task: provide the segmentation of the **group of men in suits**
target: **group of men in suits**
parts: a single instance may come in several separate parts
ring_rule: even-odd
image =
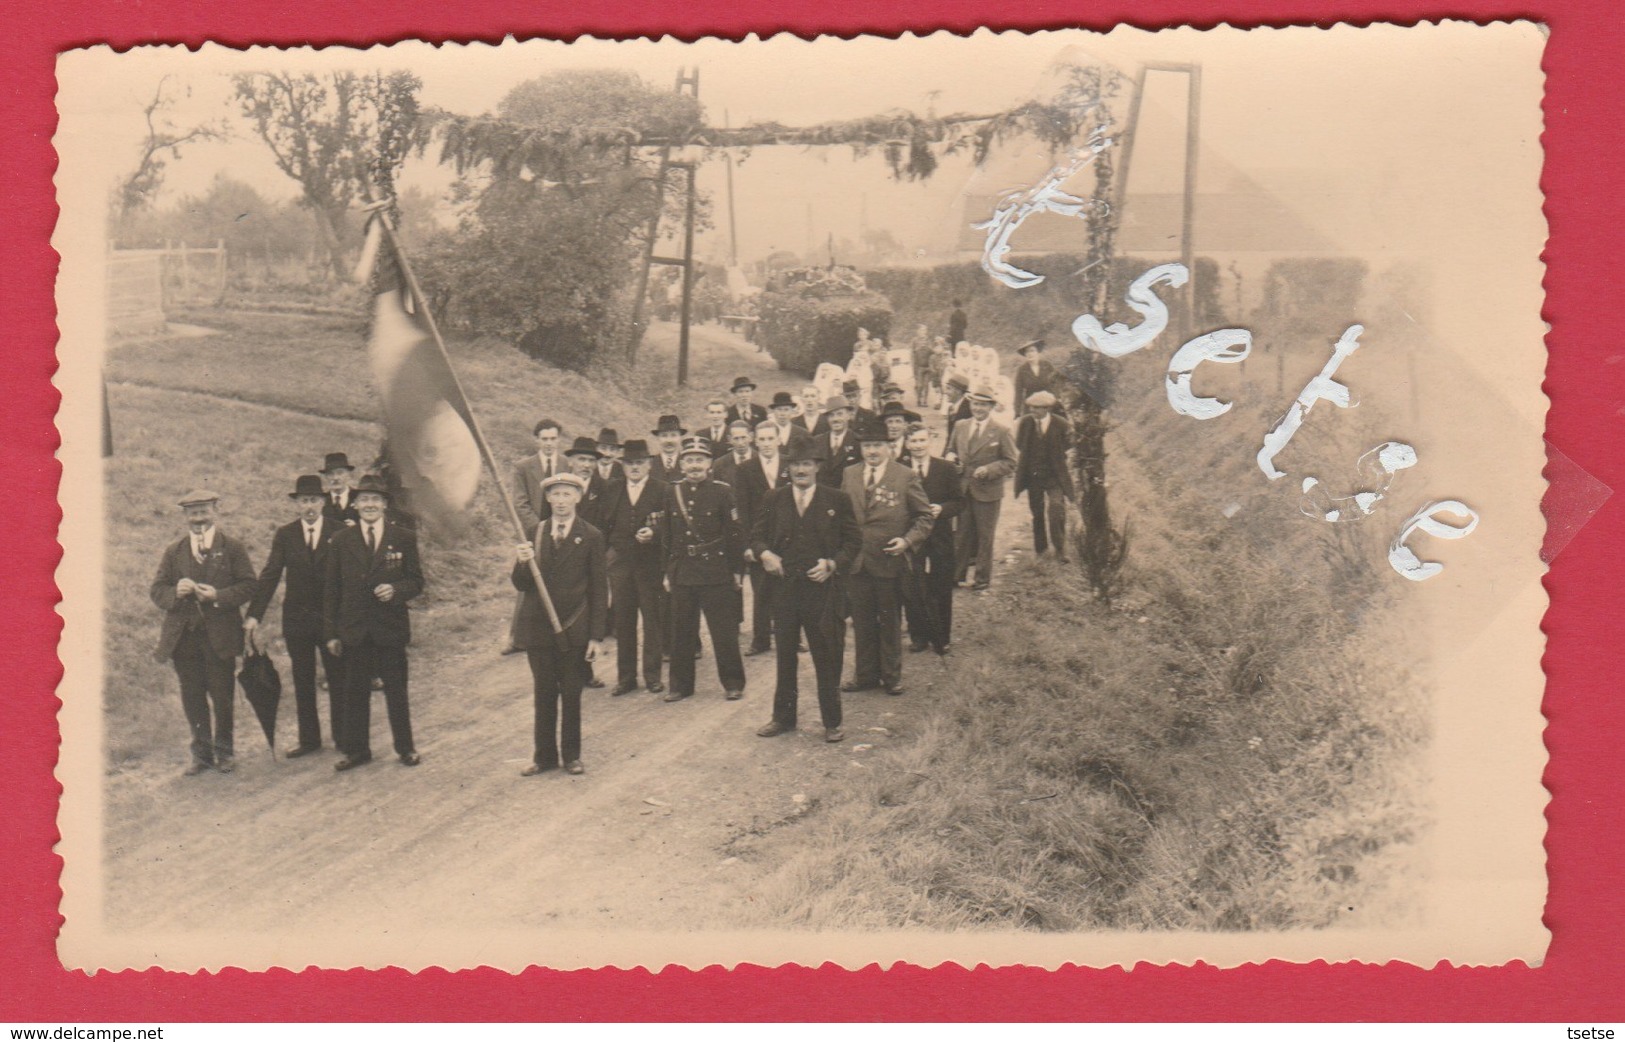
[[[286,755],[301,757],[323,748],[317,702],[316,663],[320,658],[329,691],[329,731],[341,757],[334,766],[343,772],[371,761],[371,698],[375,679],[384,692],[396,755],[406,767],[420,763],[411,729],[406,648],[410,641],[409,603],[424,587],[414,528],[404,516],[390,510],[391,492],[372,474],[352,485],[355,470],[344,453],[329,453],[319,474],[300,475],[290,493],[297,516],[276,530],[266,565],[256,576],[243,543],[217,530],[219,494],[204,488],[180,497],[188,534],[164,549],[150,597],[164,614],[156,656],[172,663],[180,683],[183,708],[192,735],[189,777],[212,768],[226,774],[234,770],[234,673],[237,656],[257,649],[259,628],[277,587],[283,586],[282,625],[295,692],[299,744]]]

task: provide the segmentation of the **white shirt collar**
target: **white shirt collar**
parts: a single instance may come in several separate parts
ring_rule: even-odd
[[[194,533],[189,533],[191,540],[193,546],[206,551],[212,547],[213,538],[216,531],[215,526],[211,525],[202,534]]]

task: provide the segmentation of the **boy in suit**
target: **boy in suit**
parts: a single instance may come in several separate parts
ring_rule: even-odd
[[[1074,484],[1067,459],[1071,430],[1066,419],[1051,413],[1058,401],[1051,392],[1044,390],[1030,395],[1024,403],[1029,412],[1018,421],[1016,439],[1019,461],[1014,484],[1016,498],[1027,492],[1031,513],[1035,554],[1043,555],[1052,542],[1059,562],[1067,564],[1066,525],[1066,502],[1075,498]]]
[[[861,691],[881,687],[890,695],[901,695],[901,578],[910,565],[905,555],[919,547],[933,530],[934,520],[920,481],[913,471],[891,459],[889,442],[884,429],[875,423],[856,432],[864,459],[846,471],[843,488],[851,500],[863,542],[847,587],[855,637],[854,679],[842,687],[842,691]]]
[[[994,572],[994,539],[1007,480],[1016,470],[1017,451],[1009,429],[991,418],[995,398],[991,388],[983,386],[968,394],[971,416],[955,425],[950,437],[947,457],[955,461],[963,472],[967,506],[961,517],[957,550],[957,568],[962,585],[977,590],[987,590]],[[975,584],[964,581],[972,562],[976,568]]]
[[[179,501],[189,531],[165,549],[150,591],[151,600],[165,613],[155,657],[172,663],[179,681],[182,705],[191,733],[191,762],[184,774],[192,777],[211,767],[227,774],[234,770],[234,723],[235,663],[243,648],[243,626],[240,609],[254,594],[255,576],[243,544],[216,529],[219,495],[203,488],[186,493]]]
[[[259,642],[256,632],[285,572],[287,578],[282,607],[282,631],[288,654],[295,695],[299,744],[285,755],[298,758],[322,748],[321,729],[316,697],[316,660],[319,653],[329,693],[329,727],[336,745],[342,745],[338,725],[343,689],[341,661],[323,645],[324,582],[327,554],[335,533],[345,527],[326,518],[323,506],[328,501],[319,475],[300,475],[290,496],[299,511],[296,519],[276,529],[268,560],[261,573],[243,625],[251,650]]]
[[[423,593],[424,583],[414,531],[385,518],[389,495],[386,486],[369,475],[355,487],[359,523],[337,534],[329,547],[324,582],[324,632],[330,654],[343,657],[344,689],[339,730],[344,756],[334,767],[344,772],[370,762],[371,678],[377,675],[382,683],[395,750],[403,766],[416,766],[421,759],[415,748],[409,711],[407,646],[410,640],[409,601]]]
[[[752,551],[769,578],[777,639],[777,676],[771,720],[756,733],[768,738],[796,729],[798,694],[798,644],[803,631],[814,666],[820,713],[827,743],[844,740],[839,686],[843,653],[835,625],[843,593],[840,577],[850,570],[862,544],[850,499],[840,491],[817,483],[823,453],[817,440],[806,434],[795,438],[786,454],[790,482],[771,491],[755,514],[751,538]]]
[[[562,765],[567,773],[582,775],[580,722],[582,686],[590,662],[599,656],[608,626],[607,548],[602,532],[575,513],[587,483],[574,474],[557,474],[544,484],[543,492],[552,510],[550,520],[539,528],[532,542],[518,545],[511,581],[525,599],[519,636],[532,670],[534,701],[534,759],[520,774],[529,778]],[[530,565],[534,560],[564,630],[555,635],[540,599]]]
[[[955,561],[955,521],[964,507],[963,483],[959,469],[950,461],[930,454],[930,431],[922,424],[912,424],[906,433],[907,465],[919,476],[935,522],[930,535],[915,555],[913,581],[906,586],[905,610],[908,621],[911,653],[923,651],[929,646],[940,655],[950,651],[954,587],[957,576]]]

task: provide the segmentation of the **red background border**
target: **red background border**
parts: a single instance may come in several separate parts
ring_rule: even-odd
[[[1610,487],[1625,490],[1625,354],[1614,345],[1622,295],[1614,253],[1625,178],[1625,100],[1619,66],[1625,51],[1625,15],[1612,0],[1548,0],[1524,8],[1473,2],[1437,7],[1358,0],[1085,2],[830,0],[548,3],[525,10],[493,0],[370,0],[346,3],[69,2],[24,4],[10,0],[0,44],[6,136],[0,155],[7,201],[0,297],[8,339],[0,409],[0,627],[0,784],[7,806],[0,842],[0,1017],[14,1021],[703,1019],[1002,1020],[1471,1020],[1620,1021],[1625,1015],[1625,780],[1619,674],[1625,495],[1613,497],[1556,560],[1546,583],[1553,601],[1547,620],[1550,895],[1546,919],[1555,936],[1545,965],[1478,969],[1268,964],[1225,972],[1207,967],[1093,971],[745,968],[733,971],[425,972],[120,973],[91,976],[63,971],[55,956],[59,861],[50,848],[56,837],[55,614],[56,500],[53,284],[54,54],[71,46],[101,43],[361,44],[415,37],[498,42],[503,36],[765,35],[772,31],[897,34],[905,30],[1137,25],[1278,25],[1456,18],[1531,18],[1548,24],[1545,188],[1551,235],[1547,253],[1549,441]]]

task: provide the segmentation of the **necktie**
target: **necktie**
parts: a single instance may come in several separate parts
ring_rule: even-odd
[[[205,550],[202,537],[193,536],[193,553],[196,563],[203,563],[205,555]]]
[[[315,527],[307,525],[305,530],[307,539],[307,548],[313,552],[316,547]]]
[[[366,541],[369,554],[375,554],[377,547],[377,537],[376,526],[371,523],[366,526]]]
[[[554,546],[556,547],[562,544],[564,540],[564,530],[559,526],[554,526],[553,537]]]
[[[878,483],[879,477],[878,469],[872,467],[868,470],[866,482],[866,490],[872,493]]]

